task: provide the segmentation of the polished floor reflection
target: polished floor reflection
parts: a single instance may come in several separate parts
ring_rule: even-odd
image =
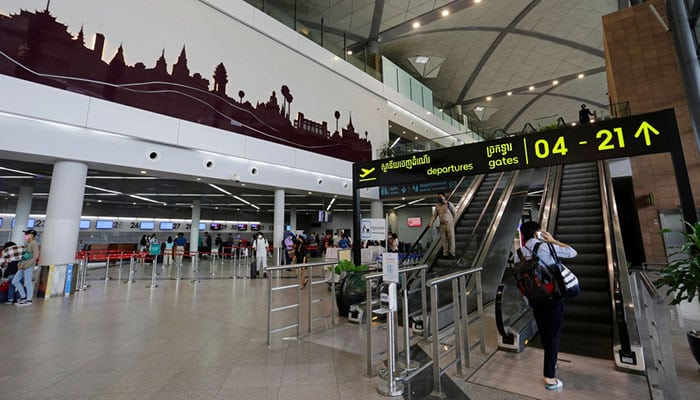
[[[213,266],[205,260],[196,274],[189,265],[183,268],[183,280],[174,280],[176,269],[157,267],[158,288],[149,289],[151,266],[139,266],[131,284],[125,283],[129,270],[124,264],[120,280],[118,268],[112,267],[109,274],[113,279],[105,282],[105,269],[93,269],[88,277],[89,289],[66,298],[37,299],[31,307],[3,306],[0,310],[0,344],[3,356],[3,367],[0,371],[0,398],[17,399],[347,399],[359,400],[385,398],[376,391],[380,378],[366,376],[362,327],[341,320],[335,328],[328,320],[318,320],[313,327],[314,333],[297,340],[285,339],[294,332],[274,334],[271,346],[267,346],[267,280],[236,279],[246,269],[227,262]],[[447,372],[443,386],[453,399],[611,398],[611,393],[618,393],[624,398],[649,399],[644,376],[617,373],[607,361],[574,358],[563,354],[560,370],[566,385],[562,392],[548,393],[542,387],[539,375],[541,356],[536,348],[517,355],[496,351],[496,338],[493,317],[487,319],[487,352],[472,351],[472,365],[458,378],[454,367]],[[422,377],[409,382],[404,398],[416,400],[427,397],[432,375],[428,367]],[[419,342],[415,357],[425,362],[430,352],[429,344]],[[327,285],[323,283],[303,290],[314,290],[314,296],[328,295]],[[276,322],[282,325],[295,319],[289,315]],[[696,370],[689,368],[681,372],[691,377]],[[291,274],[279,282],[294,282]],[[287,301],[296,299],[296,293],[289,293]],[[380,329],[376,343],[384,340]],[[199,282],[191,282],[195,276],[201,278]]]

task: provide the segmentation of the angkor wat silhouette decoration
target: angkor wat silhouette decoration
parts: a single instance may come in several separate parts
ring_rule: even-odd
[[[286,84],[281,87],[281,106],[274,90],[266,103],[258,102],[254,107],[248,100],[244,101],[245,93],[239,90],[237,99],[227,96],[228,74],[222,62],[215,67],[213,77],[213,90],[209,90],[209,81],[198,73],[190,75],[184,46],[169,75],[163,51],[153,68],[147,68],[141,61],[132,66],[126,65],[122,45],[108,64],[101,60],[105,42],[104,35],[97,33],[93,50],[85,47],[83,27],[74,38],[66,25],[59,23],[46,6],[45,10],[31,12],[21,9],[19,14],[0,15],[0,73],[35,82],[186,120],[301,149],[354,162],[371,161],[371,145],[365,133],[363,138],[355,131],[350,117],[347,127],[338,131],[339,112],[335,110],[336,128],[335,132],[329,132],[327,122],[316,122],[305,118],[300,111],[292,124],[290,118],[293,97]]]

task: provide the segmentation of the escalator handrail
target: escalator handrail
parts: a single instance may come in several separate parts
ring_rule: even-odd
[[[502,282],[500,282],[497,289],[495,303],[495,312],[496,326],[499,333],[504,339],[506,341],[505,339],[512,339],[513,335],[507,332],[504,325],[503,314],[503,307],[502,309],[503,301],[503,295],[505,288],[505,284]]]
[[[465,244],[462,248],[461,252],[456,256],[458,265],[468,250],[485,215],[493,199],[506,172],[501,172],[489,195],[489,196],[480,213],[477,219]],[[473,263],[472,262],[472,266],[477,264]]]
[[[615,326],[622,354],[634,356],[631,347],[632,340],[631,333],[635,336],[635,342],[640,343],[635,319],[627,320],[625,308],[633,303],[629,285],[629,278],[623,281],[622,277],[628,277],[625,254],[622,245],[622,239],[612,185],[612,180],[607,162],[598,161],[604,230],[606,238],[606,254],[608,258],[608,271],[611,281],[612,305],[615,318]]]
[[[488,250],[493,242],[504,215],[508,202],[512,197],[520,176],[520,171],[515,169],[500,196],[487,232],[483,239],[480,247],[475,255],[472,267],[485,264],[485,260],[488,254]]]

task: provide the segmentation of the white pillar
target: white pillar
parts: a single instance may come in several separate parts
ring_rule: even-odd
[[[370,217],[373,218],[384,218],[383,206],[383,202],[379,200],[373,200],[370,205]]]
[[[40,259],[42,265],[57,265],[74,263],[79,234],[79,226],[83,205],[85,187],[88,168],[86,164],[72,161],[59,161],[54,164],[49,193],[44,231],[41,237],[41,254]]]
[[[27,223],[31,209],[33,192],[33,187],[29,186],[22,186],[20,188],[18,201],[15,216],[15,227],[12,229],[11,240],[12,241],[18,244],[24,244],[23,234],[24,235],[23,231],[27,229]]]
[[[296,233],[297,229],[297,213],[296,209],[291,209],[290,212],[290,221],[291,231],[294,233]]]
[[[284,219],[285,197],[285,191],[282,189],[277,189],[274,193],[273,235],[274,261],[279,262],[281,254],[281,250],[284,231]]]
[[[190,247],[189,251],[194,252],[198,251],[199,235],[199,227],[201,208],[200,204],[200,200],[194,200],[192,203],[191,229],[190,240]]]

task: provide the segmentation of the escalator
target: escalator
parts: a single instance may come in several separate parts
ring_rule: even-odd
[[[631,300],[629,283],[610,175],[605,162],[590,162],[556,167],[551,167],[545,182],[545,192],[542,198],[539,221],[543,229],[553,233],[555,238],[570,245],[577,250],[577,258],[562,260],[579,278],[581,293],[575,298],[566,301],[560,346],[561,352],[605,359],[614,359],[619,368],[634,370],[643,369],[643,358],[640,354],[638,331],[634,319],[627,320],[626,315],[634,316],[634,311],[630,309]],[[524,304],[510,275],[506,274],[497,294],[496,307],[497,326],[502,338],[499,343],[503,349],[521,351],[536,331],[536,325],[532,319],[531,312]]]
[[[579,296],[566,302],[564,320],[559,351],[599,358],[612,359],[613,335],[613,315],[606,245],[598,167],[596,162],[567,165],[563,167],[555,225],[547,228],[559,240],[572,246],[578,253],[577,257],[564,262],[578,277],[582,291]]]
[[[440,258],[442,245],[439,240],[428,251],[422,261],[430,266],[427,279],[476,266],[482,266],[483,302],[487,303],[495,298],[496,288],[503,274],[504,266],[509,253],[532,177],[532,170],[526,171],[515,171],[477,176],[457,206],[457,216],[455,220],[455,244],[457,256],[455,260]],[[446,286],[439,291],[440,295],[438,302],[441,312],[440,320],[447,324],[451,323],[450,290]],[[413,317],[417,319],[421,309],[418,279],[410,287],[409,307]],[[467,307],[471,310],[476,309],[476,296],[470,296]]]

